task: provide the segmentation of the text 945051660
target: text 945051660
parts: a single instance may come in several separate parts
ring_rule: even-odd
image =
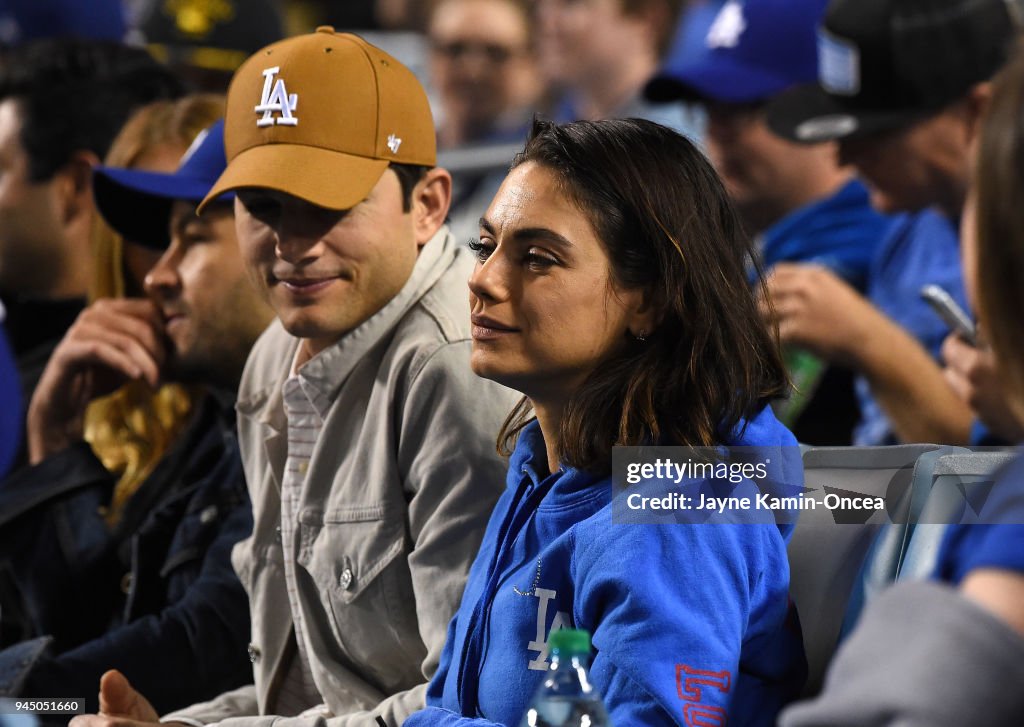
[[[84,698],[57,697],[53,698],[36,698],[0,700],[0,714],[80,714],[84,713],[85,702]]]

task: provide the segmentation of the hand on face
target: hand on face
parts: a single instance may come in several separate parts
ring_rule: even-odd
[[[1004,386],[992,351],[987,347],[973,347],[955,334],[950,334],[942,345],[942,357],[946,365],[944,375],[951,387],[992,432],[1011,442],[1024,441],[1024,424],[1009,404],[1010,399]]]
[[[848,284],[824,267],[805,264],[781,263],[773,267],[766,281],[768,295],[771,305],[764,298],[760,302],[761,309],[769,323],[777,323],[781,342],[803,347],[832,362],[848,365],[856,365],[854,359],[861,341],[870,336],[874,325],[881,325],[885,320],[884,316]]]
[[[36,388],[28,410],[27,433],[30,461],[34,463],[82,438],[85,412],[90,402],[115,390],[128,381],[141,380],[154,387],[158,385],[167,352],[161,316],[152,302],[142,299],[104,299],[93,304],[83,311],[53,352]]]

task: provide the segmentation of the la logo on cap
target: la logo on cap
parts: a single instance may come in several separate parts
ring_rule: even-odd
[[[279,78],[275,81],[274,77],[280,72],[280,67],[276,66],[263,70],[264,82],[260,103],[255,108],[255,112],[263,115],[256,122],[258,127],[277,125],[296,126],[299,120],[293,115],[297,106],[297,94],[288,94],[283,79]],[[280,115],[274,116],[275,112]]]
[[[711,49],[718,48],[733,48],[737,46],[740,37],[746,29],[746,24],[742,4],[736,0],[728,0],[722,7],[712,24],[706,36],[705,41],[706,46]]]

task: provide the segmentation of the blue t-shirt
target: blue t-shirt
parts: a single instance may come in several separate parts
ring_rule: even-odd
[[[595,653],[590,677],[606,703],[612,722],[619,725],[714,724],[773,725],[778,711],[800,688],[805,672],[801,637],[788,598],[789,573],[784,535],[776,524],[646,524],[613,522],[611,480],[569,468],[546,476],[546,451],[535,421],[524,429],[510,463],[506,490],[493,513],[480,550],[470,572],[459,611],[450,624],[439,668],[428,689],[428,708],[409,717],[405,726],[518,724],[548,667],[548,637],[555,628],[572,627],[590,630]],[[736,444],[793,447],[795,440],[767,408],[749,423]]]
[[[861,292],[865,291],[872,265],[880,245],[897,223],[893,218],[882,215],[871,207],[868,191],[861,181],[853,178],[832,195],[803,206],[787,215],[763,232],[759,239],[761,260],[766,271],[778,262],[799,262],[816,263],[829,268]]]
[[[1019,456],[998,472],[995,479],[996,483],[983,506],[979,505],[981,518],[987,524],[953,525],[948,528],[938,555],[935,577],[956,585],[971,571],[980,568],[1000,568],[1024,574],[1024,457]]]
[[[947,218],[934,211],[928,210],[901,216],[889,236],[880,247],[872,268],[866,296],[879,310],[914,336],[938,362],[942,343],[951,330],[919,295],[923,285],[936,284],[943,288],[963,307],[967,307],[960,260],[959,239],[956,230]],[[859,377],[856,384],[862,419],[855,432],[854,444],[862,446],[891,444],[896,442],[890,422],[871,393],[866,379]]]

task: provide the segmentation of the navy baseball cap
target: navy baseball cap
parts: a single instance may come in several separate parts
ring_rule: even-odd
[[[16,45],[43,38],[72,37],[98,40],[121,41],[126,35],[126,23],[121,0],[0,0],[0,44]]]
[[[816,28],[824,13],[828,0],[727,0],[722,6],[705,37],[702,52],[696,54],[677,39],[660,72],[648,82],[644,92],[647,99],[656,102],[683,100],[706,100],[724,103],[749,103],[767,100],[794,86],[813,82],[817,76]]]
[[[110,226],[127,240],[155,249],[165,249],[170,243],[168,225],[172,204],[179,200],[198,203],[204,199],[226,167],[223,119],[199,134],[183,157],[179,167],[174,173],[157,173],[113,167],[98,166],[94,172],[94,196],[100,213]],[[226,193],[216,199],[226,201],[233,199],[233,193]]]
[[[974,84],[987,80],[1004,64],[1014,34],[1021,25],[1021,12],[1013,0],[918,0],[912,4],[903,0],[836,0],[830,4],[818,36],[819,70],[818,83],[791,90],[770,103],[766,120],[774,132],[793,141],[808,143],[855,137],[904,126],[935,113],[965,95]]]

